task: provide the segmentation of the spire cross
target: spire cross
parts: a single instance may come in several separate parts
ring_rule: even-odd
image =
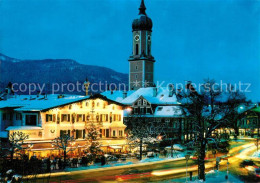
[[[144,0],[141,0],[141,3],[139,9],[139,15],[142,14],[146,15],[146,11],[145,13],[146,8],[144,2]]]

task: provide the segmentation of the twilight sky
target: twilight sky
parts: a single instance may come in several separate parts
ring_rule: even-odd
[[[153,21],[152,53],[156,60],[155,67],[155,80],[177,83],[186,81],[201,82],[205,78],[214,78],[217,82],[238,83],[239,81],[252,84],[248,96],[255,101],[260,101],[260,0],[145,0],[148,15]],[[68,58],[74,59],[81,63],[109,67],[120,72],[128,73],[128,64],[127,60],[132,50],[132,41],[131,28],[132,20],[137,17],[140,0],[0,0],[0,52],[11,57],[23,59]]]

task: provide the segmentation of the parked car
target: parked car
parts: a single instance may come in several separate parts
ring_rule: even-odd
[[[154,157],[155,157],[155,153],[153,152],[147,152],[147,157],[151,158]]]
[[[108,154],[106,154],[104,155],[107,161],[117,161],[118,159],[116,156]]]
[[[121,160],[125,161],[128,156],[127,154],[121,154],[120,157]]]

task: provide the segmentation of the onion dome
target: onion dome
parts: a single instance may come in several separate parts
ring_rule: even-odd
[[[141,3],[139,10],[139,17],[133,21],[132,25],[132,29],[133,31],[144,30],[152,31],[152,25],[153,27],[152,21],[147,15],[145,11],[146,9],[144,2],[144,0],[142,0]]]

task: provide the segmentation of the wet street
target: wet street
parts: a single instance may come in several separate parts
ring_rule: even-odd
[[[58,174],[57,173],[45,178],[50,180],[50,182],[62,182],[66,183],[73,182],[116,182],[152,182],[163,181],[180,182],[180,180],[186,177],[186,160],[182,159],[183,160],[168,160],[157,162],[137,164],[130,165],[117,167],[102,168],[87,170],[75,171]],[[238,178],[242,181],[248,182],[252,182],[259,181],[255,176],[249,176],[247,169],[240,167],[240,163],[254,152],[256,149],[255,145],[250,141],[246,141],[243,143],[239,143],[236,147],[236,145],[233,146],[225,158],[220,161],[219,169],[222,175],[226,175],[227,169],[227,162],[229,162],[228,169],[228,173]],[[196,180],[197,170],[196,160],[189,159],[188,164],[188,176],[190,176],[190,172],[192,172],[193,180]],[[216,169],[216,162],[215,158],[206,160],[206,173]],[[256,165],[258,165],[258,158],[255,158]]]

